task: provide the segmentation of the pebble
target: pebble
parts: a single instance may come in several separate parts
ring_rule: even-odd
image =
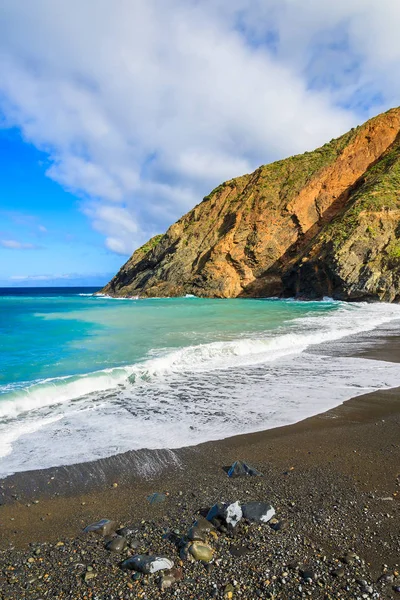
[[[125,538],[120,536],[116,536],[111,540],[106,543],[105,548],[110,551],[113,552],[121,552],[126,548],[127,544],[127,542]]]
[[[84,531],[85,533],[89,532],[93,532],[99,535],[106,536],[111,534],[115,532],[116,526],[116,522],[108,519],[101,519],[100,521],[96,522],[85,527]]]
[[[208,563],[212,560],[213,556],[213,549],[207,544],[197,541],[193,541],[189,546],[188,550],[191,556],[196,560]]]
[[[275,531],[280,531],[288,529],[289,525],[288,521],[284,520],[277,521],[273,523],[271,523],[272,520],[269,521],[271,528]]]
[[[161,577],[159,585],[161,590],[164,590],[172,586],[174,583],[183,579],[183,574],[181,569],[173,568],[164,572]]]
[[[204,517],[200,516],[198,516],[194,524],[195,527],[199,530],[206,534],[210,533],[215,529],[211,522]]]
[[[314,572],[314,571],[306,569],[301,571],[301,575],[304,581],[311,582],[315,580],[316,579],[316,575]]]
[[[243,545],[239,546],[232,546],[234,545],[230,546],[229,550],[232,556],[239,557],[243,556],[249,553],[250,551],[248,547]]]
[[[388,573],[384,573],[378,578],[377,582],[381,584],[393,583],[394,579],[393,575]]]
[[[131,557],[124,561],[121,566],[123,569],[134,570],[138,571],[145,574],[149,574],[154,573],[161,570],[168,570],[173,569],[174,565],[173,561],[168,558],[164,556],[152,555],[136,555]]]
[[[351,565],[355,564],[354,563],[358,558],[358,557],[355,553],[351,552],[347,552],[343,559],[343,562],[351,566]]]

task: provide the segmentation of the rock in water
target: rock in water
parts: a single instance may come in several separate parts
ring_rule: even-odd
[[[238,501],[234,503],[229,504],[225,503],[218,503],[213,506],[209,511],[206,517],[208,521],[215,522],[224,525],[235,527],[236,525],[241,519],[243,515],[242,510]]]
[[[169,570],[173,568],[174,564],[172,560],[164,556],[154,555],[134,555],[121,563],[121,568],[130,570],[134,570],[146,574],[151,574],[161,570]]]
[[[275,510],[270,504],[262,502],[250,502],[242,505],[243,516],[250,521],[267,523],[275,514]]]
[[[253,467],[244,462],[240,461],[235,461],[230,468],[228,472],[228,477],[254,476],[262,476],[262,473]]]
[[[99,535],[106,536],[111,534],[115,532],[117,526],[115,522],[107,519],[103,519],[95,523],[88,525],[84,530],[85,533],[89,532],[93,532]]]
[[[108,541],[106,545],[106,549],[112,552],[121,552],[126,548],[127,544],[127,542],[125,538],[121,536],[117,536],[112,539],[112,540]]]

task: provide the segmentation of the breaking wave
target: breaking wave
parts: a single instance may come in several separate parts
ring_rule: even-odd
[[[172,373],[176,375],[191,372],[195,373],[248,366],[275,361],[289,355],[302,353],[311,346],[340,339],[350,335],[370,331],[384,324],[400,317],[400,306],[391,304],[361,304],[353,305],[343,303],[337,311],[323,315],[302,317],[295,319],[288,325],[255,337],[245,337],[232,340],[190,346],[171,351],[167,349],[159,351],[144,361],[131,365],[105,369],[81,375],[45,379],[25,386],[18,385],[15,389],[6,388],[0,396],[0,418],[15,418],[24,413],[45,407],[69,402],[90,394],[115,390],[133,385],[140,381],[149,381]]]

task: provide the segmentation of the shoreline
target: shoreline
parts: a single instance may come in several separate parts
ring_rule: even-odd
[[[97,565],[111,561],[100,540],[95,547],[81,533],[85,526],[102,518],[115,519],[119,525],[136,524],[152,538],[152,547],[165,552],[159,541],[163,529],[189,525],[200,510],[218,501],[269,500],[276,509],[278,517],[289,523],[289,530],[263,542],[277,544],[277,552],[289,551],[301,557],[306,539],[308,561],[317,563],[322,551],[333,564],[350,548],[363,558],[366,576],[375,581],[382,573],[383,563],[395,573],[399,562],[400,497],[400,387],[370,393],[347,401],[333,409],[291,425],[205,443],[172,451],[133,451],[89,463],[16,474],[0,481],[0,560],[26,561],[27,552],[39,544],[43,555],[43,566],[49,570],[56,543],[69,552],[77,545],[94,551],[96,569],[109,585],[115,584]],[[394,335],[356,355],[367,358],[400,362],[400,336]],[[261,471],[264,477],[229,479],[223,469],[236,460],[244,460]],[[21,575],[3,598],[38,598],[43,596],[23,595],[20,585],[27,582]],[[165,502],[153,505],[146,498],[154,492],[167,494]],[[83,598],[82,591],[75,591],[75,578],[70,584],[70,595],[53,595],[62,598]],[[281,598],[294,598],[294,587],[279,592]],[[392,598],[393,591],[390,585],[380,598]],[[59,585],[62,580],[53,574],[54,585]],[[113,576],[120,586],[118,569]],[[154,590],[147,598],[159,597]],[[314,590],[313,598],[324,597]],[[111,559],[117,566],[119,555]],[[175,597],[164,591],[163,597]],[[4,586],[0,583],[0,598]]]
[[[350,399],[329,410],[301,420],[295,423],[249,433],[239,434],[222,439],[206,441],[200,444],[174,449],[147,449],[133,450],[103,458],[77,464],[18,472],[0,479],[0,506],[5,507],[22,502],[27,502],[32,497],[46,499],[62,496],[74,498],[83,494],[93,494],[110,487],[118,480],[120,485],[129,486],[137,484],[150,485],[154,482],[161,481],[167,472],[169,479],[172,472],[177,476],[199,461],[217,467],[227,465],[214,464],[214,456],[228,456],[232,462],[237,459],[251,462],[250,455],[260,446],[282,442],[279,454],[274,454],[274,460],[282,462],[284,449],[288,452],[290,445],[286,441],[305,438],[310,434],[321,436],[321,441],[327,431],[332,431],[374,423],[388,417],[399,417],[400,425],[400,387],[374,391]],[[365,350],[369,358],[377,360],[373,350]],[[242,455],[235,459],[232,453],[238,452]],[[301,446],[293,451],[298,454],[301,450]],[[395,362],[400,362],[400,354]]]
[[[128,485],[139,480],[150,481],[160,476],[167,471],[177,471],[185,468],[200,454],[208,455],[217,449],[231,446],[240,448],[252,445],[258,441],[279,439],[320,428],[344,425],[350,415],[363,420],[381,412],[383,416],[393,412],[392,403],[383,405],[374,403],[374,397],[399,398],[400,404],[400,378],[399,387],[373,391],[351,398],[332,408],[310,416],[294,423],[247,433],[242,433],[193,445],[172,449],[167,448],[130,450],[111,456],[79,463],[18,472],[5,477],[0,477],[0,506],[13,503],[17,494],[23,501],[36,494],[42,497],[54,495],[73,495],[93,492],[115,482],[116,475]],[[355,358],[363,358],[378,361],[400,363],[400,335],[393,333],[389,335],[385,332],[356,352],[344,350],[340,355]],[[351,342],[353,336],[348,337]]]

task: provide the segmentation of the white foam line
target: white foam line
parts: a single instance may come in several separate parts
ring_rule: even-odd
[[[19,423],[17,427],[13,427],[5,429],[2,428],[0,439],[0,457],[2,458],[10,454],[12,450],[12,445],[15,440],[23,436],[31,434],[37,431],[43,427],[51,424],[62,419],[64,415],[57,415],[52,417],[44,418],[34,422],[22,423],[24,424]]]

